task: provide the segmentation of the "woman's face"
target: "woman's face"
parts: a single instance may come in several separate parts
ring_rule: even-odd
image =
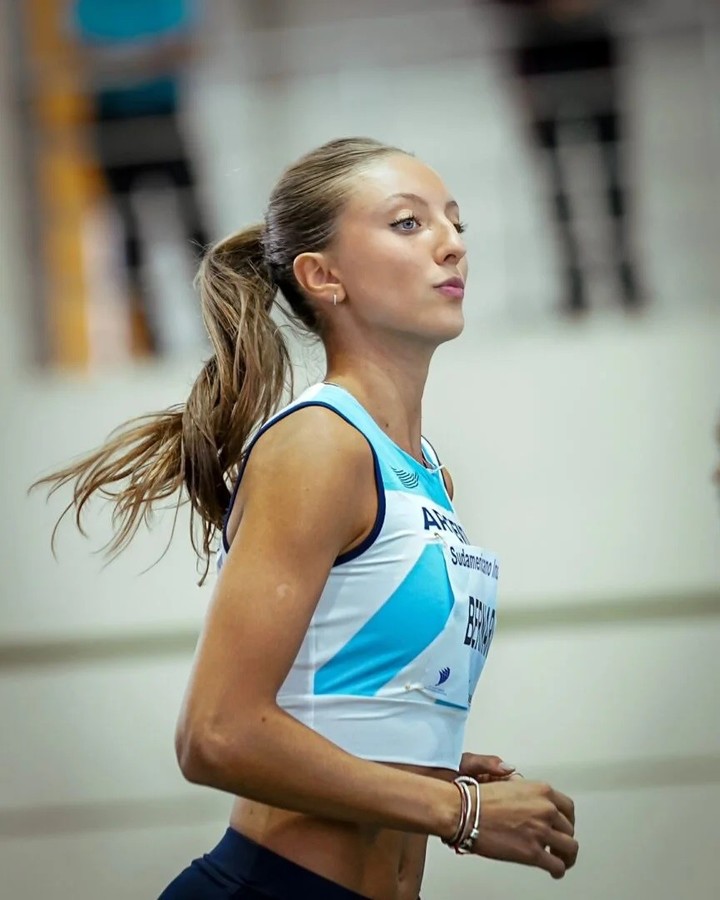
[[[467,262],[459,210],[439,176],[430,168],[415,158],[395,153],[378,160],[358,175],[355,188],[339,218],[337,231],[331,250],[334,273],[343,287],[348,303],[347,315],[352,315],[358,326],[411,336],[436,345],[459,335],[463,327],[462,303],[467,272]]]

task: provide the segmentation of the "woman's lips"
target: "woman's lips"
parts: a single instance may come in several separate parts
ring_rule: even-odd
[[[464,287],[459,283],[449,282],[451,283],[442,284],[436,287],[436,290],[438,290],[450,298],[461,300],[464,296]]]

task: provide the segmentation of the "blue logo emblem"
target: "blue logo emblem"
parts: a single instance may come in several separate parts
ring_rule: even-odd
[[[404,487],[411,489],[418,487],[419,481],[419,477],[417,473],[412,473],[405,470],[392,467],[393,471],[401,482]]]
[[[439,679],[435,686],[441,685],[447,681],[450,678],[451,670],[449,666],[439,670]]]

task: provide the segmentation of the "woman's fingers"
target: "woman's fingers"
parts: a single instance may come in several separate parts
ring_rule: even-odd
[[[573,838],[566,834],[556,830],[552,830],[547,837],[547,842],[545,851],[562,860],[565,869],[571,868],[576,862],[578,851],[578,842]]]
[[[575,821],[575,813],[573,801],[566,795],[556,790],[553,790],[550,798],[561,813],[574,825]]]
[[[498,756],[484,755],[469,753],[463,753],[459,770],[461,774],[469,775],[479,780],[487,780],[491,778],[503,778],[508,777],[514,771],[514,767],[506,763]]]
[[[559,879],[563,877],[566,871],[566,866],[562,858],[555,855],[542,847],[538,847],[535,857],[531,860],[529,860],[529,864],[546,871],[555,879]]]
[[[553,822],[553,826],[556,830],[572,837],[574,836],[574,826],[563,814],[558,811]]]

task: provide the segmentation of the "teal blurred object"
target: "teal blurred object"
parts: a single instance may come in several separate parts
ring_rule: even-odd
[[[121,50],[136,45],[144,45],[149,48],[162,42],[180,38],[189,33],[197,22],[197,9],[194,0],[90,0],[75,0],[71,13],[70,25],[78,41],[100,50]],[[106,117],[134,115],[172,113],[179,105],[177,74],[172,72],[150,79],[129,69],[108,84],[107,78],[98,97],[99,114]]]
[[[194,0],[75,0],[72,11],[72,28],[83,41],[107,42],[115,44],[165,36],[192,28],[196,20],[196,10]]]

